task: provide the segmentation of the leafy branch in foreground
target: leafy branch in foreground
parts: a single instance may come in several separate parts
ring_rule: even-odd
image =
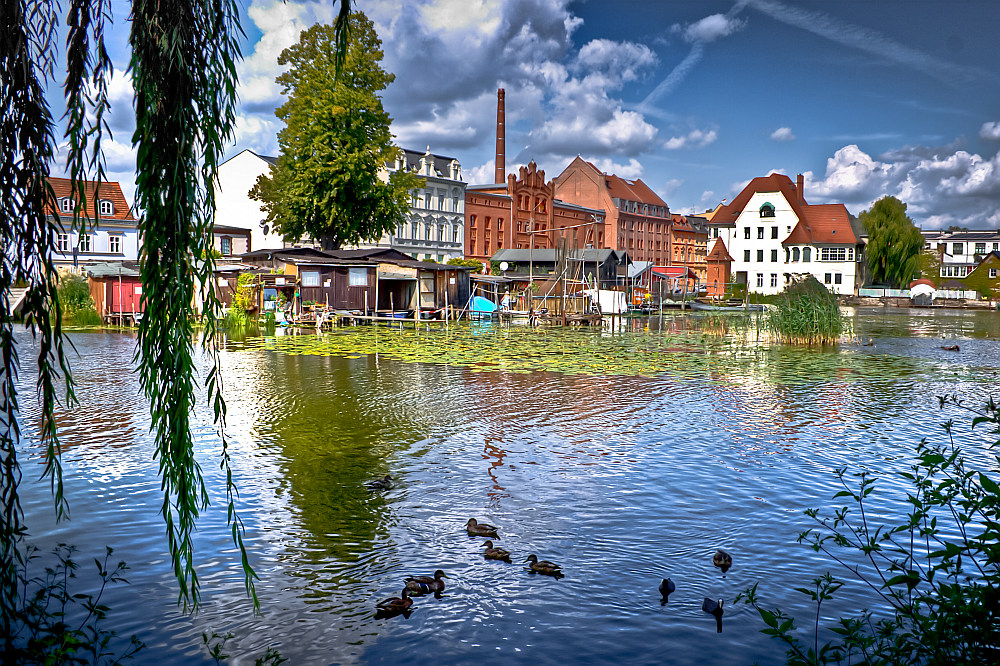
[[[830,631],[837,637],[820,647],[820,606],[844,584],[828,573],[815,581],[813,589],[797,588],[817,604],[811,648],[797,634],[792,617],[762,605],[755,585],[739,596],[756,609],[767,626],[762,632],[784,642],[788,664],[864,663],[869,664],[912,664],[997,663],[1000,659],[1000,486],[985,474],[968,468],[949,421],[942,426],[949,439],[946,444],[934,445],[922,439],[917,448],[917,459],[908,472],[900,473],[912,487],[907,499],[913,509],[898,526],[877,525],[866,503],[876,486],[865,473],[855,474],[856,485],[843,469],[836,471],[843,489],[833,497],[849,497],[854,505],[837,508],[832,516],[823,516],[814,508],[806,512],[821,525],[800,535],[799,540],[834,560],[873,592],[876,612],[866,609],[854,618],[842,618]],[[992,434],[1000,434],[1000,410],[991,398],[982,410],[973,410],[955,398],[940,398],[940,406],[951,405],[975,412],[971,426],[990,425]]]

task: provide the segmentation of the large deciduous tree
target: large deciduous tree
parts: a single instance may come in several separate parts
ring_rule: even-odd
[[[890,196],[885,196],[874,203],[870,209],[862,212],[859,217],[868,236],[866,251],[867,260],[874,282],[899,287],[906,287],[919,269],[919,255],[924,243],[923,237],[906,212],[907,206],[897,198]]]
[[[298,43],[282,52],[278,62],[291,68],[276,79],[289,100],[275,111],[277,116],[287,124],[278,134],[280,154],[270,174],[259,177],[250,195],[264,204],[268,225],[287,239],[298,239],[307,235],[319,241],[324,249],[334,249],[363,240],[375,239],[393,230],[406,219],[411,191],[423,182],[409,171],[397,170],[386,178],[384,166],[397,158],[400,150],[392,145],[389,114],[383,109],[380,94],[394,79],[394,75],[381,69],[382,45],[370,20],[361,12],[351,12],[348,22],[349,42],[342,70],[336,75],[336,36],[334,26],[316,25],[302,32]]]

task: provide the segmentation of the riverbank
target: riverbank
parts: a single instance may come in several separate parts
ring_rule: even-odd
[[[841,305],[860,307],[892,307],[896,308],[947,309],[994,310],[998,309],[998,302],[993,300],[949,299],[937,299],[930,305],[921,306],[915,305],[909,297],[870,297],[849,295],[843,297],[839,300]]]

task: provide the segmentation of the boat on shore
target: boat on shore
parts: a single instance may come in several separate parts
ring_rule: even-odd
[[[726,305],[718,305],[708,304],[697,301],[692,301],[687,304],[692,310],[699,311],[722,312],[761,312],[765,309],[763,304]]]

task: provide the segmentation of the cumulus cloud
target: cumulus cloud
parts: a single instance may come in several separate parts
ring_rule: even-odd
[[[996,122],[985,122],[980,129],[979,134],[980,138],[990,140],[1000,140],[1000,121]]]
[[[789,127],[780,127],[773,132],[770,136],[772,140],[780,142],[786,142],[794,140],[796,138],[791,128]]]
[[[625,164],[615,162],[609,158],[586,158],[600,170],[608,174],[614,174],[622,178],[631,179],[640,178],[643,172],[643,166],[637,159],[632,158]]]
[[[667,150],[690,149],[702,148],[715,142],[718,137],[716,129],[704,130],[695,129],[684,135],[672,137],[665,142],[664,146]]]
[[[743,29],[748,22],[744,19],[740,19],[724,14],[714,14],[689,24],[675,24],[670,31],[681,34],[686,42],[711,42],[739,31]]]
[[[976,228],[989,228],[997,226],[991,221],[1000,217],[1000,153],[986,157],[950,146],[937,149],[922,147],[903,148],[874,159],[854,144],[838,150],[827,162],[827,170],[822,178],[806,172],[805,197],[812,203],[829,201],[845,203],[855,214],[867,208],[876,200],[886,195],[895,196],[908,205],[908,213],[920,227],[937,228],[955,224]]]

